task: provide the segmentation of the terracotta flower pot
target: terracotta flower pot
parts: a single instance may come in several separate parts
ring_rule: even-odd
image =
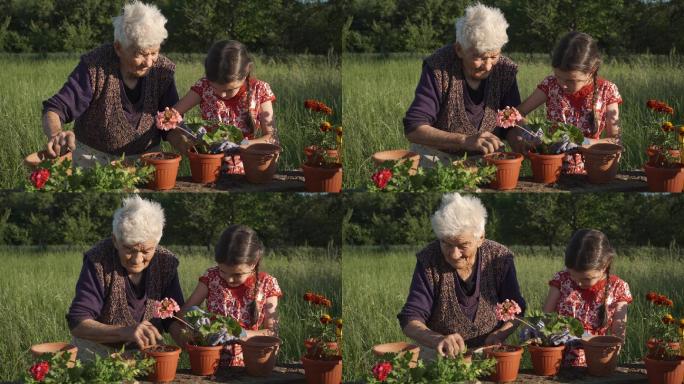
[[[646,164],[644,167],[647,178],[648,189],[652,192],[681,192],[684,187],[684,164],[677,164],[672,167],[659,167]]]
[[[178,362],[181,351],[181,348],[177,346],[165,345],[161,345],[159,346],[150,347],[142,351],[145,355],[154,359],[155,361],[154,369],[148,376],[147,380],[154,382],[169,382],[175,379]]]
[[[65,352],[70,354],[69,358],[70,362],[68,364],[69,367],[73,367],[77,357],[78,349],[76,346],[67,343],[61,342],[53,342],[49,343],[45,343],[33,345],[31,346],[30,351],[33,357],[36,358],[46,353],[57,354],[65,353]]]
[[[661,165],[665,162],[666,159],[663,155],[661,150],[654,146],[649,146],[646,151],[648,158],[648,164],[652,166]],[[677,158],[681,158],[681,151],[677,150],[669,149],[668,152],[672,157]]]
[[[684,357],[680,356],[676,356],[671,360],[661,360],[653,359],[647,356],[644,359],[649,384],[681,384],[684,379]]]
[[[523,347],[504,345],[502,346],[492,346],[484,348],[484,352],[487,357],[495,358],[497,362],[494,373],[490,376],[490,380],[497,382],[508,382],[516,380],[523,351]]]
[[[316,153],[317,146],[309,146],[304,148],[304,151],[306,158],[305,164],[310,165],[314,165],[318,163],[321,159],[318,158],[319,154],[318,156]],[[337,149],[326,149],[326,155],[331,158],[339,162],[339,153]]]
[[[190,161],[191,174],[193,182],[205,184],[214,182],[218,179],[220,172],[223,157],[226,156],[222,153],[216,154],[199,154],[195,152],[189,152],[188,156]]]
[[[49,156],[46,150],[41,151],[32,153],[28,155],[24,158],[24,163],[28,168],[32,170],[36,168],[41,162],[49,159],[53,159],[53,157]],[[60,163],[65,160],[72,160],[72,152],[68,152],[65,154],[57,157],[57,162]]]
[[[617,174],[618,168],[618,164],[623,147],[617,144],[605,143],[597,143],[581,150],[584,157],[585,168],[589,182],[595,184],[602,184],[607,183],[613,180]]]
[[[536,182],[547,184],[556,183],[560,176],[562,167],[563,159],[566,155],[564,153],[558,154],[540,154],[533,152],[529,152],[528,155],[532,164],[533,179]]]
[[[403,356],[407,352],[412,353],[411,360],[408,367],[414,368],[417,364],[418,359],[420,351],[420,347],[415,345],[404,342],[393,342],[395,343],[390,343],[375,345],[372,349],[373,354],[376,356],[381,357],[386,354],[395,354],[399,356]]]
[[[340,193],[342,186],[342,165],[338,163],[333,165],[333,167],[314,167],[304,164],[302,166],[305,179],[305,189],[309,192],[327,192]]]
[[[214,374],[219,365],[220,359],[220,354],[223,347],[221,345],[217,346],[197,346],[188,344],[187,347],[190,359],[191,370],[193,374],[204,376]]]
[[[335,356],[328,360],[312,360],[302,356],[302,362],[305,373],[306,384],[340,384],[342,380],[342,360],[341,356]]]
[[[277,353],[282,342],[280,338],[269,336],[254,336],[241,343],[244,361],[247,373],[251,376],[269,376],[275,367]]]
[[[547,346],[549,347],[530,345],[528,349],[531,355],[534,373],[541,376],[553,376],[557,375],[562,363],[564,348],[565,350],[565,345],[557,346]]]
[[[399,150],[393,150],[377,152],[372,155],[372,159],[376,167],[380,167],[383,163],[388,162],[402,163],[406,161],[411,161],[412,165],[409,171],[409,175],[414,175],[417,171],[420,161],[420,155],[414,152],[406,150],[401,149]]]
[[[523,155],[518,153],[504,152],[502,153],[496,153],[485,155],[484,158],[487,163],[497,167],[496,178],[489,184],[492,188],[500,190],[507,190],[514,189],[517,185],[520,170],[523,159]]]
[[[608,376],[613,373],[617,365],[619,352],[624,342],[620,337],[614,336],[595,336],[588,339],[582,339],[581,342],[585,351],[588,373],[593,376]]]
[[[271,181],[277,169],[277,161],[282,148],[277,145],[265,143],[257,143],[249,146],[241,151],[240,156],[244,166],[245,176],[248,182],[258,184],[267,183]]]
[[[179,166],[181,160],[181,156],[175,153],[161,152],[144,153],[141,157],[141,160],[145,163],[155,167],[154,178],[148,183],[148,188],[156,190],[166,190],[173,189],[175,185]]]

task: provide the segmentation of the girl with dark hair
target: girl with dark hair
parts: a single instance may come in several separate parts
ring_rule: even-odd
[[[183,307],[184,311],[193,306],[199,306],[205,299],[208,312],[234,317],[246,331],[242,334],[247,338],[258,335],[276,335],[278,322],[277,311],[278,299],[282,294],[276,278],[265,272],[259,271],[264,252],[264,246],[253,229],[243,225],[232,225],[223,232],[215,248],[215,260],[217,265],[207,270],[200,278],[194,291]],[[240,344],[232,343],[225,346],[221,359],[221,364],[229,366],[244,366]]]
[[[534,91],[518,108],[523,115],[527,115],[545,102],[548,120],[576,125],[583,133],[589,145],[600,141],[619,142],[620,133],[619,120],[619,105],[622,99],[615,84],[598,76],[598,72],[601,64],[601,56],[596,42],[589,34],[573,31],[561,38],[552,55],[552,65],[554,74],[545,78]],[[584,166],[581,154],[574,152],[566,156],[563,167],[564,173],[575,174],[585,174]],[[599,139],[603,133],[604,139]]]
[[[205,60],[205,76],[192,85],[188,92],[173,108],[182,114],[199,104],[203,120],[219,121],[226,124],[235,125],[251,143],[258,142],[278,143],[278,139],[274,119],[273,103],[276,98],[269,84],[253,77],[254,62],[245,45],[237,41],[231,40],[222,40],[213,44],[209,51]],[[242,163],[237,155],[233,157],[233,164],[229,169],[229,173],[244,174]]]
[[[544,312],[556,312],[562,315],[571,316],[581,321],[586,333],[593,335],[605,335],[609,333],[624,339],[626,331],[627,305],[632,302],[632,297],[627,283],[610,272],[615,253],[606,236],[598,230],[580,229],[574,233],[566,249],[565,256],[566,269],[555,274],[549,282],[550,288],[543,308]],[[584,351],[580,349],[570,348],[565,355],[565,364],[573,366],[586,366]]]

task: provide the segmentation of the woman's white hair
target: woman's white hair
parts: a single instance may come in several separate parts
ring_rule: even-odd
[[[143,199],[137,195],[123,199],[122,206],[115,211],[112,224],[113,233],[119,244],[132,245],[153,241],[158,244],[161,239],[165,220],[164,211],[159,203]]]
[[[139,1],[125,5],[122,10],[122,14],[113,18],[114,34],[114,40],[119,42],[123,48],[135,47],[142,49],[154,48],[160,46],[167,37],[168,33],[165,27],[167,20],[156,6],[145,4]]]
[[[506,31],[509,25],[501,11],[497,8],[489,7],[478,3],[466,8],[464,16],[458,18],[455,25],[456,33],[456,40],[463,49],[475,48],[478,53],[482,53],[500,50],[508,41],[508,37]]]
[[[431,218],[432,228],[438,239],[442,239],[449,238],[463,234],[467,232],[472,232],[476,238],[484,235],[487,215],[487,211],[479,199],[473,196],[462,196],[457,193],[443,195],[440,208],[435,212]]]

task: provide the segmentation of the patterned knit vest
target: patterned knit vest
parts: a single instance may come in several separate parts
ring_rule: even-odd
[[[129,309],[126,293],[126,286],[127,272],[120,262],[119,256],[111,237],[100,242],[85,253],[85,257],[95,265],[98,282],[103,289],[105,297],[105,301],[100,315],[96,320],[104,324],[130,326],[138,323],[133,317]],[[147,273],[145,291],[147,296],[146,307],[143,321],[153,319],[153,301],[162,299],[161,295],[171,283],[173,278],[176,273],[179,262],[175,255],[170,251],[158,245],[155,253],[147,268]]]
[[[461,59],[457,56],[453,45],[448,45],[439,49],[424,61],[433,72],[441,95],[442,104],[434,127],[445,131],[464,134],[469,136],[484,132],[490,132],[496,128],[496,117],[501,100],[516,80],[517,66],[514,62],[505,56],[501,56],[489,75],[485,91],[484,101],[485,103],[484,114],[480,127],[474,127],[467,116],[464,101],[464,78]]]
[[[120,62],[112,44],[105,44],[82,56],[82,61],[87,65],[93,92],[93,97],[89,107],[74,123],[74,131],[79,141],[95,149],[109,154],[120,155],[124,153],[130,155],[139,154],[158,144],[161,138],[161,133],[155,126],[154,118],[159,108],[159,101],[173,81],[175,64],[161,54],[144,79],[145,83],[142,90],[143,110],[137,126],[132,126],[126,118],[122,103],[122,80],[120,76]]]
[[[440,248],[439,241],[434,241],[417,254],[418,261],[422,264],[426,271],[428,283],[435,295],[431,315],[426,325],[432,330],[444,335],[459,333],[466,342],[467,346],[472,348],[482,346],[488,334],[497,328],[498,324],[495,314],[495,307],[498,301],[497,291],[513,261],[513,255],[507,248],[500,244],[486,239],[478,250],[478,254],[480,258],[480,288],[477,309],[474,321],[470,320],[463,312],[457,298],[456,290],[458,275],[455,269],[446,262]]]

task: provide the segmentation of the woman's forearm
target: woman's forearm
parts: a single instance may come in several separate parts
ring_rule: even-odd
[[[124,331],[126,327],[122,326],[104,324],[92,319],[86,319],[79,323],[76,327],[71,330],[71,334],[76,337],[99,343],[111,343],[126,342],[124,335]]]
[[[464,144],[466,136],[462,134],[443,131],[428,125],[422,125],[405,135],[410,142],[435,148],[445,150],[459,150]]]
[[[417,320],[411,320],[403,329],[404,334],[408,337],[414,340],[420,344],[427,346],[434,349],[445,336],[437,332],[431,330],[423,323]]]

